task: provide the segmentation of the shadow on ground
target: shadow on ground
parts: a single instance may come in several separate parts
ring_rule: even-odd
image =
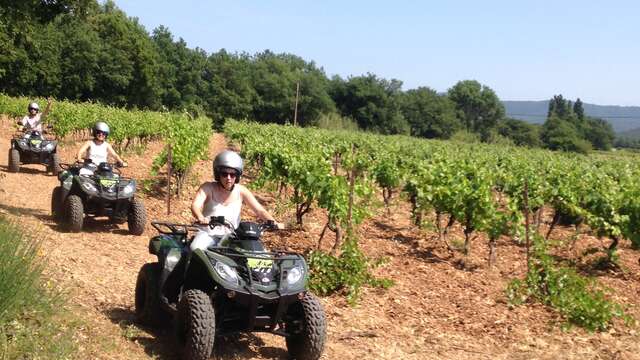
[[[166,326],[154,328],[141,325],[135,322],[135,315],[132,309],[120,307],[113,307],[102,311],[112,322],[120,327],[124,338],[141,345],[149,356],[158,359],[180,359],[181,351],[181,346],[176,339],[172,322],[170,321]],[[283,360],[289,358],[286,348],[280,348],[266,345],[262,339],[254,334],[249,333],[216,338],[213,353],[211,359],[225,360],[252,359],[274,359]]]
[[[36,218],[46,223],[52,220],[51,216],[45,211],[40,209],[36,209],[19,207],[12,206],[4,204],[0,204],[0,209],[15,216],[31,216]]]
[[[21,165],[18,174],[22,173],[23,174],[35,174],[49,176],[54,176],[50,174],[52,173],[48,173],[46,168],[43,164],[38,168],[25,167],[24,165]],[[12,173],[6,165],[0,165],[0,170],[4,171],[2,172]]]

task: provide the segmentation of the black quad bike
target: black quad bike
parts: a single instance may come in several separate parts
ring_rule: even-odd
[[[197,230],[194,226],[161,222],[151,222],[160,234],[150,239],[149,252],[157,256],[158,262],[144,264],[138,275],[135,293],[135,311],[138,322],[149,325],[161,325],[174,317],[177,337],[183,348],[183,358],[190,360],[209,360],[216,338],[243,332],[268,332],[285,337],[290,356],[295,359],[308,360],[318,360],[323,352],[326,335],[326,326],[324,310],[317,298],[306,289],[308,278],[307,264],[301,255],[290,252],[266,252],[260,238],[262,231],[275,228],[273,222],[262,224],[243,222],[216,245],[203,250],[197,249],[191,252],[189,231]],[[230,225],[224,221],[224,217],[212,217],[210,226]]]
[[[61,184],[53,189],[51,201],[51,209],[54,219],[72,232],[78,232],[82,230],[85,216],[106,216],[113,222],[118,224],[128,222],[129,232],[133,235],[141,235],[144,231],[146,220],[146,213],[143,202],[135,197],[136,189],[136,180],[122,176],[116,164],[102,163],[96,166],[87,159],[84,164],[78,163],[73,165],[65,164],[60,165],[63,170],[58,176]],[[94,170],[92,175],[81,175],[82,167]]]
[[[43,164],[47,167],[47,171],[51,172],[56,176],[60,170],[60,159],[57,153],[57,141],[46,139],[39,131],[33,130],[29,130],[23,133],[16,133],[11,140],[11,147],[9,151],[8,166],[10,172],[19,172],[20,168],[20,164]]]

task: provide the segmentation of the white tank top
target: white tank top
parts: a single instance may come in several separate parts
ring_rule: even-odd
[[[205,217],[218,216],[224,216],[226,220],[233,225],[234,229],[239,226],[242,203],[242,200],[240,195],[238,186],[235,185],[230,196],[237,200],[226,205],[219,201],[215,196],[215,192],[213,191],[208,195],[212,195],[205,201],[203,208],[203,214]],[[211,229],[207,226],[210,235],[223,235],[230,231],[225,227],[218,227]],[[217,186],[217,184],[212,182],[213,186]]]
[[[41,116],[41,113],[37,113],[34,117],[25,116],[22,120],[22,125],[32,130],[36,130],[40,132],[42,132]]]
[[[93,141],[91,141],[90,146],[88,150],[88,156],[94,164],[98,165],[103,162],[107,162],[107,143],[103,141],[102,144],[98,145]]]

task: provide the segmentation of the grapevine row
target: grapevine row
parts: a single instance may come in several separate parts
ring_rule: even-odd
[[[399,136],[386,136],[347,132],[338,132],[272,125],[261,125],[229,121],[224,130],[229,139],[240,144],[243,152],[249,161],[260,167],[259,184],[270,182],[290,186],[294,191],[293,201],[298,207],[316,205],[329,210],[329,216],[344,221],[347,204],[346,175],[349,169],[358,168],[359,205],[354,208],[359,220],[368,213],[373,189],[383,190],[385,199],[397,192],[403,192],[412,203],[414,216],[419,223],[421,214],[431,212],[436,213],[436,226],[443,236],[454,223],[459,223],[464,231],[466,252],[470,241],[477,232],[485,232],[491,241],[502,235],[521,236],[523,231],[524,188],[526,184],[529,210],[539,219],[543,205],[552,208],[555,214],[551,230],[562,216],[577,219],[591,228],[597,235],[612,238],[615,244],[623,237],[631,240],[636,246],[640,244],[640,167],[634,157],[599,155],[587,156],[511,147],[431,141]]]

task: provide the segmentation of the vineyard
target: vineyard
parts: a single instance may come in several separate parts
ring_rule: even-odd
[[[545,357],[565,350],[569,358],[613,358],[615,353],[637,354],[637,327],[621,325],[639,317],[635,298],[638,288],[637,252],[631,249],[634,243],[634,177],[638,170],[634,157],[619,152],[579,156],[517,148],[435,141],[228,121],[223,134],[214,134],[209,140],[209,156],[228,146],[240,149],[249,166],[242,182],[255,188],[257,197],[281,222],[302,224],[265,238],[267,247],[305,253],[312,272],[309,286],[319,295],[328,317],[328,340],[325,358],[405,358],[409,359]],[[50,218],[48,197],[24,191],[24,182],[44,191],[54,187],[58,179],[27,168],[25,172],[0,174],[4,192],[14,196],[0,196],[0,212],[43,231],[52,265],[52,278],[75,289],[72,302],[82,307],[73,311],[90,320],[90,326],[81,327],[82,358],[179,358],[171,331],[155,333],[135,323],[133,312],[136,272],[148,259],[148,236],[134,238],[102,221],[89,223],[89,233],[63,233]],[[182,115],[147,113],[145,118],[157,117],[166,130],[143,140],[130,134],[130,142],[148,142],[145,152],[127,151],[127,160],[140,165],[126,170],[138,179],[147,179],[154,158],[157,164],[166,158],[166,143],[172,135],[186,145],[181,126],[194,126],[186,115],[178,127],[163,117]],[[261,336],[232,340],[217,351],[220,358],[286,359],[282,339]],[[188,196],[176,202],[172,215],[167,216],[163,197],[141,193],[152,214],[150,219],[191,220]],[[79,125],[63,138],[62,159],[72,159],[80,143],[88,136]],[[194,159],[188,194],[195,192],[194,185],[211,179],[211,162]],[[6,147],[12,131],[9,118],[5,118],[2,138]],[[557,323],[578,325],[596,333],[580,330],[565,332]],[[55,101],[51,119],[56,126],[62,103]],[[596,255],[600,262],[590,268],[578,267]],[[24,98],[11,117],[23,115]],[[0,97],[5,110],[15,99]],[[528,261],[524,257],[527,237],[531,241]],[[89,339],[107,338],[112,344]],[[602,269],[588,276],[597,264]],[[119,143],[124,148],[127,142],[125,135]],[[208,127],[202,134],[211,135]]]
[[[228,122],[225,128],[226,136],[242,145],[243,155],[259,168],[258,185],[268,182],[290,186],[294,191],[293,201],[298,207],[298,221],[302,222],[305,209],[313,204],[326,209],[332,221],[346,225],[349,181],[343,174],[356,170],[355,183],[357,199],[354,203],[352,220],[360,221],[368,209],[374,190],[381,191],[384,199],[401,192],[411,203],[416,224],[420,224],[425,213],[435,212],[435,226],[444,235],[456,221],[464,227],[467,243],[475,232],[485,232],[491,239],[504,234],[523,238],[525,208],[531,213],[534,227],[539,228],[539,212],[546,206],[554,210],[554,220],[549,231],[561,220],[573,219],[590,227],[596,234],[616,240],[624,236],[640,247],[640,198],[640,167],[635,158],[571,155],[512,147],[500,147],[476,144],[472,145],[420,140],[399,136],[394,137],[304,129],[300,128]],[[527,190],[527,206],[525,206],[525,186]]]
[[[567,308],[566,304],[555,304],[553,294],[542,294],[550,287],[569,288],[564,279],[573,279],[582,286],[570,289],[580,297],[598,286],[576,276],[569,276],[563,267],[556,268],[548,259],[547,240],[559,225],[572,225],[576,232],[585,231],[606,240],[606,246],[592,251],[601,252],[599,267],[616,268],[616,251],[621,238],[630,239],[634,247],[640,246],[640,167],[633,157],[601,155],[583,156],[520,148],[421,140],[398,136],[391,137],[349,132],[335,132],[269,125],[228,122],[225,128],[226,137],[241,146],[243,154],[256,167],[256,186],[271,184],[276,191],[289,193],[299,226],[304,223],[304,216],[314,205],[327,211],[327,223],[318,243],[319,249],[326,229],[336,232],[336,241],[331,250],[333,255],[340,246],[342,234],[350,231],[371,213],[377,199],[382,198],[382,205],[387,207],[392,196],[399,196],[410,203],[412,222],[417,226],[425,226],[437,230],[438,238],[453,253],[448,237],[455,225],[461,227],[464,238],[462,263],[469,254],[473,240],[489,239],[487,261],[491,267],[496,261],[496,244],[501,235],[532,248],[528,281],[529,289],[515,286],[511,289],[514,303],[533,296],[572,314],[566,314],[572,321],[593,329],[606,328],[611,318],[623,314],[619,307],[607,303],[599,289],[589,295],[593,301],[583,309]],[[594,324],[581,318],[582,312],[600,306],[596,313],[607,312],[604,320]],[[315,284],[318,292],[329,292],[341,286],[334,278]],[[552,212],[552,221],[542,225],[543,211]],[[564,274],[555,280],[553,274]]]

